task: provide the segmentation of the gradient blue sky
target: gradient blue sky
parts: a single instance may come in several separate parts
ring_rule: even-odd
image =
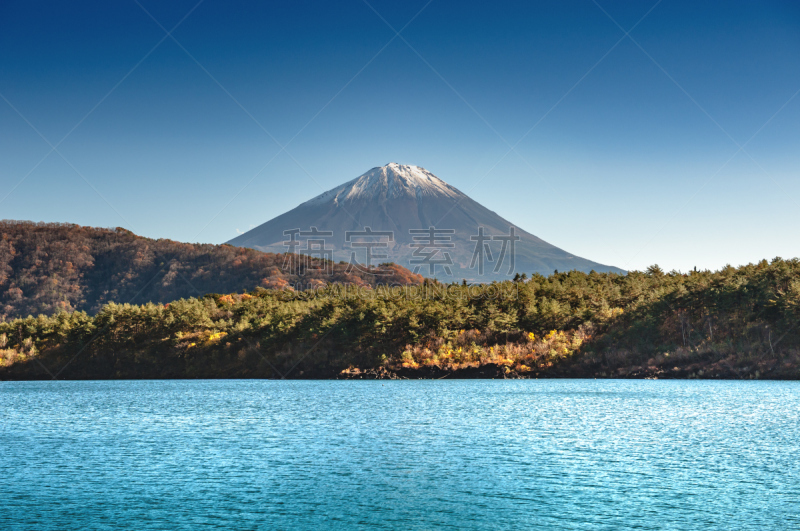
[[[392,161],[424,167],[524,229],[577,255],[628,269],[642,269],[656,262],[666,269],[715,268],[800,253],[800,99],[800,27],[800,2],[634,2],[628,1],[474,2],[458,1],[222,2],[215,0],[162,3],[153,0],[73,3],[5,0],[0,7],[0,218],[126,227],[141,235],[219,244],[369,169]],[[182,20],[170,39],[159,25],[171,29]]]

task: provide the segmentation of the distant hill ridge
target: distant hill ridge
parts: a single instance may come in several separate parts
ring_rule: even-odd
[[[347,272],[347,264],[329,263],[325,266],[320,260],[310,259],[308,269],[298,260],[286,262],[286,256],[226,245],[190,244],[164,239],[156,240],[142,237],[122,228],[106,229],[67,224],[0,220],[0,319],[75,310],[95,313],[106,302],[142,304],[148,302],[165,303],[182,298],[201,297],[208,293],[228,293],[254,290],[259,287],[278,289],[290,287],[301,288],[335,282],[373,286],[379,284],[419,284],[423,278],[399,266],[385,267],[380,277],[358,269]]]
[[[357,238],[347,239],[347,231],[364,231],[367,226],[373,231],[392,231],[392,238],[384,238],[385,247],[377,249],[392,261],[411,269],[446,282],[466,279],[479,282],[510,279],[518,272],[547,274],[569,270],[624,273],[622,269],[597,263],[571,254],[527,232],[486,208],[430,172],[418,166],[391,163],[370,170],[359,177],[314,197],[291,210],[229,241],[234,245],[274,252],[285,252],[286,232],[294,230],[310,231],[311,226],[334,234],[325,241],[335,260],[366,259],[363,249],[353,245]],[[441,248],[436,252],[436,245],[423,248],[417,246],[427,241],[422,233],[410,234],[411,230],[424,230],[432,228],[447,231],[439,233]],[[510,246],[503,249],[502,236],[511,234],[512,227],[516,238],[514,253],[514,267],[512,271]],[[482,273],[475,253],[477,248],[486,248]],[[433,274],[429,264],[423,259],[427,254],[435,264]],[[487,238],[479,242],[477,238],[482,229]]]

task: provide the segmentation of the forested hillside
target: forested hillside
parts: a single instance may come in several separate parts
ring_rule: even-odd
[[[0,320],[30,315],[51,314],[61,311],[85,311],[93,315],[107,302],[140,304],[151,302],[163,303],[183,298],[200,297],[208,293],[233,293],[257,288],[303,288],[333,282],[351,283],[356,285],[413,284],[421,282],[421,277],[395,265],[384,267],[381,276],[355,269],[348,273],[346,264],[309,259],[308,265],[298,260],[286,261],[286,256],[226,245],[190,244],[163,239],[155,240],[138,236],[124,229],[101,229],[69,224],[38,223],[0,220]]]
[[[665,273],[657,267],[624,275],[570,272],[484,285],[440,284],[430,280],[418,287],[361,289],[338,285],[298,292],[258,289],[249,293],[187,299],[164,305],[105,305],[95,317],[78,312],[0,322],[0,378],[96,378],[367,377],[517,377],[800,378],[800,261],[775,259],[737,268],[727,267],[717,272]]]

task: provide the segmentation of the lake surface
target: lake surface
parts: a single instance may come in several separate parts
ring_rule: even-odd
[[[204,381],[0,382],[0,529],[366,529],[800,529],[800,382],[609,381],[593,380],[441,381]]]

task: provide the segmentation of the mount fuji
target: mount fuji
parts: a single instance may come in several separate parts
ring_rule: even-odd
[[[330,190],[263,224],[229,241],[231,245],[252,248],[267,252],[292,252],[321,256],[324,248],[331,259],[363,264],[391,261],[427,276],[449,281],[465,279],[480,282],[507,279],[517,273],[549,273],[570,270],[624,273],[620,268],[601,264],[576,256],[550,244],[516,226],[421,167],[392,163],[374,168],[355,179]]]

